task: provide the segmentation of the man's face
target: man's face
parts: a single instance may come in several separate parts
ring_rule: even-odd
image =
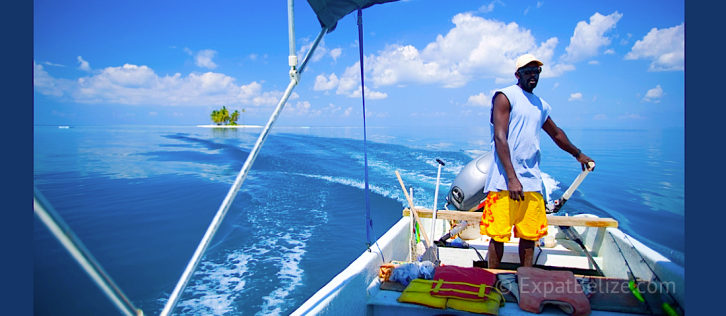
[[[518,69],[515,75],[518,79],[520,86],[527,91],[532,91],[536,86],[538,82],[541,68],[536,62],[531,62],[525,66]]]

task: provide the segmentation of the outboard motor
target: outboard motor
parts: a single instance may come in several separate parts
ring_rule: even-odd
[[[478,206],[485,197],[483,190],[486,183],[486,179],[494,159],[492,152],[487,152],[468,163],[456,177],[446,198],[448,203],[454,206],[457,210],[464,211],[468,211]]]

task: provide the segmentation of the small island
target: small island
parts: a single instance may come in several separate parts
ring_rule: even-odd
[[[236,110],[230,114],[225,105],[219,110],[213,110],[210,116],[211,119],[214,124],[212,125],[197,125],[198,127],[217,128],[260,128],[263,126],[255,125],[244,125],[244,113],[246,113],[245,109],[241,109],[243,124],[238,126],[237,121],[240,116],[240,112]]]

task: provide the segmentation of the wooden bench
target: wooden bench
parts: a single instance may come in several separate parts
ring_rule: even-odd
[[[548,225],[559,226],[575,226],[590,227],[605,228],[609,227],[616,228],[618,227],[618,222],[611,218],[569,217],[571,216],[565,216],[547,215],[547,219]],[[437,219],[448,220],[466,221],[471,224],[478,224],[481,220],[482,212],[476,212],[454,211],[446,210],[437,210]],[[415,208],[418,214],[419,218],[432,218],[433,211],[429,209]],[[403,211],[403,216],[410,216],[410,209],[406,207]]]
[[[578,217],[566,216],[546,215],[547,219],[548,225],[556,226],[592,227],[597,229],[592,241],[587,243],[591,251],[594,255],[598,254],[605,236],[607,227],[618,228],[618,222],[611,218]],[[437,210],[437,219],[446,220],[466,221],[471,226],[478,226],[481,220],[482,212],[455,211],[445,210]],[[432,218],[433,211],[431,209],[415,208],[419,218]],[[403,216],[410,216],[410,209],[406,207],[403,211]]]

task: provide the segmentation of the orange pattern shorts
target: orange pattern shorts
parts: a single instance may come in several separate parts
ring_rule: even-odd
[[[512,226],[514,226],[514,234],[516,238],[535,241],[547,235],[547,223],[545,205],[542,195],[538,192],[524,192],[525,197],[524,201],[515,201],[509,198],[509,191],[500,191],[496,192],[490,191],[484,203],[484,207],[480,224],[480,231],[482,235],[486,235],[499,242],[507,242],[511,239]]]

